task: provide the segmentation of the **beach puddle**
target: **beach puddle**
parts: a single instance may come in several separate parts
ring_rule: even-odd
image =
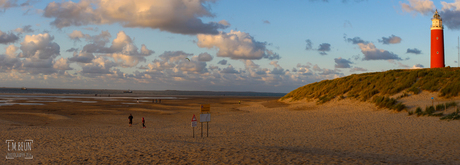
[[[38,103],[0,103],[0,106],[5,106],[20,105],[44,105],[46,104]]]
[[[97,103],[97,101],[79,101],[77,102],[86,103]]]
[[[29,102],[59,102],[57,101],[44,101],[38,100],[34,100],[32,101],[26,101]]]

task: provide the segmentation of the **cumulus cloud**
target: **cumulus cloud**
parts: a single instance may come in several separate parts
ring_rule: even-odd
[[[185,34],[219,34],[218,30],[229,27],[228,21],[218,23],[214,22],[203,23],[201,17],[214,17],[214,14],[211,13],[208,4],[216,1],[214,0],[155,0],[157,1],[147,0],[128,1],[124,0],[82,0],[76,3],[71,1],[57,2],[52,2],[48,4],[44,11],[43,16],[54,19],[50,24],[55,27],[60,28],[71,26],[81,26],[93,24],[109,24],[118,23],[125,27],[136,27],[157,29],[174,33]]]
[[[362,72],[367,71],[367,69],[359,67],[352,67],[354,68],[350,69],[350,72]]]
[[[72,33],[68,34],[69,38],[70,38],[75,41],[82,41],[79,39],[83,38],[90,39],[90,35],[86,34],[84,34],[80,31],[78,30],[74,30]]]
[[[73,62],[86,63],[91,63],[94,58],[95,60],[95,55],[94,57],[93,53],[84,52],[80,52],[78,53],[75,51],[74,50],[73,57],[69,58],[69,61]]]
[[[420,64],[417,64],[413,66],[409,69],[423,69],[424,67],[424,66]]]
[[[334,60],[336,64],[335,63],[335,68],[348,68],[352,67],[349,65],[353,63],[352,62],[346,59],[344,59],[340,57],[339,58],[335,58]]]
[[[19,54],[19,57],[24,58],[33,58],[31,57],[38,59],[48,59],[57,57],[60,53],[60,47],[57,43],[53,42],[54,39],[55,38],[47,33],[43,33],[45,34],[30,35],[26,35],[23,42],[21,44],[20,48],[23,52]]]
[[[421,54],[421,50],[419,50],[416,48],[412,49],[408,48],[406,52],[407,53],[409,53],[418,54],[416,55]]]
[[[80,65],[82,68],[82,70],[78,72],[83,76],[88,77],[94,78],[106,75],[113,75],[117,72],[115,71],[117,70],[111,69],[117,66],[118,64],[102,56],[100,56],[96,58],[90,63],[85,63]]]
[[[218,64],[225,65],[227,64],[227,60],[224,59],[220,61],[219,60]]]
[[[23,26],[22,28],[16,28],[15,31],[19,33],[32,33],[35,31],[33,30],[31,25],[25,25],[27,26]]]
[[[198,40],[197,45],[202,48],[218,48],[217,57],[228,57],[232,59],[250,59],[252,60],[266,58],[271,60],[274,59],[279,59],[280,57],[278,54],[266,48],[266,43],[257,41],[251,36],[247,33],[239,31],[232,31],[228,33],[221,32],[217,35],[198,34],[197,36]]]
[[[235,74],[240,73],[238,71],[234,69],[232,65],[228,65],[227,68],[222,69],[220,72],[221,73],[231,74]]]
[[[399,56],[393,53],[386,50],[381,49],[377,49],[373,43],[364,44],[362,43],[358,43],[359,46],[364,56],[363,60],[391,60],[389,59],[398,60],[402,60]]]
[[[410,4],[404,3],[399,2],[401,6],[403,11],[411,13],[419,13],[423,15],[427,15],[432,12],[433,12],[435,7],[434,3],[430,0],[408,0]]]
[[[18,39],[19,41],[19,37],[16,35],[10,32],[8,33],[2,32],[0,29],[0,44],[8,44],[16,42]]]
[[[210,61],[214,58],[208,53],[201,53],[200,55],[199,53],[198,60],[199,61],[204,61],[205,62]]]
[[[106,46],[111,36],[107,31],[102,31],[99,35],[91,36],[87,34],[82,33],[81,31],[75,30],[68,36],[74,40],[80,40],[80,38],[86,38],[84,39],[90,42],[90,43],[84,46],[82,50],[78,53],[74,53],[73,57],[68,60],[73,62],[88,63],[95,58],[95,54],[103,55],[103,56],[112,58],[119,66],[127,68],[136,66],[140,62],[146,62],[146,57],[154,53],[154,51],[150,50],[142,43],[140,51],[136,45],[135,47],[133,40],[123,31],[118,32],[116,38],[112,42],[110,47]]]
[[[188,61],[186,58],[190,57],[188,56],[193,56],[193,54],[186,53],[182,51],[167,51],[165,52],[158,57],[161,59],[155,59],[152,63],[148,64],[148,67],[153,71],[168,71],[186,73],[193,73],[198,74],[208,72],[206,68],[206,62],[199,61],[195,60]]]
[[[401,38],[397,36],[393,35],[389,36],[388,38],[384,37],[381,38],[383,39],[378,39],[378,41],[384,44],[396,44],[401,42]]]
[[[8,72],[12,70],[14,68],[21,66],[21,62],[20,62],[19,58],[16,57],[16,52],[18,49],[19,48],[13,45],[9,45],[6,49],[6,53],[4,54],[0,54],[0,73],[3,72]]]

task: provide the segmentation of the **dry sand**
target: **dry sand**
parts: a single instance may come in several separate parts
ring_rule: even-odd
[[[139,104],[124,104],[120,102],[136,102],[132,100],[117,101],[86,98],[80,101],[98,101],[97,103],[63,102],[47,102],[43,106],[24,105],[0,106],[0,141],[12,140],[21,141],[27,139],[34,139],[32,151],[27,151],[33,155],[33,159],[16,158],[11,160],[0,159],[0,164],[460,164],[460,121],[442,121],[437,117],[424,117],[408,116],[406,112],[397,113],[386,109],[377,109],[373,104],[347,99],[339,101],[335,100],[319,106],[312,102],[278,102],[277,98],[211,97],[195,97],[176,100],[162,100],[161,104],[143,102]],[[211,121],[209,125],[209,137],[200,138],[200,123],[195,129],[195,138],[192,138],[191,118],[193,114],[199,116],[199,104],[211,104]],[[412,110],[419,106],[431,105],[431,92],[400,99]],[[0,156],[7,156],[7,142],[2,144]],[[127,116],[132,113],[134,117],[133,127],[129,127]],[[142,129],[141,117],[145,118],[147,128]],[[452,101],[436,98],[440,102]],[[237,104],[240,99],[243,104]]]

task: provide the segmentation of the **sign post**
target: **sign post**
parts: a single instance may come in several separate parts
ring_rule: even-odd
[[[193,129],[193,139],[195,137],[194,134],[194,127],[198,126],[197,125],[197,120],[194,114],[191,121],[191,125]]]
[[[203,137],[203,122],[204,122],[208,123],[206,124],[207,130],[207,137],[209,137],[209,130],[210,114],[210,104],[201,104],[200,108],[201,106],[200,112],[201,112],[200,116],[201,128],[201,137]]]

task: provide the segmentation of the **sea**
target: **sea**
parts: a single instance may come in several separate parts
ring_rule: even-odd
[[[266,97],[281,97],[287,94],[285,93],[281,93],[259,92],[251,92],[229,91],[190,91],[168,90],[123,90],[101,89],[61,89],[39,88],[29,88],[25,89],[17,88],[0,88],[0,94],[55,94],[59,95],[61,94],[78,95],[80,94],[85,95],[89,94],[94,95],[118,95],[141,96],[233,96]],[[129,91],[133,93],[125,93]]]

